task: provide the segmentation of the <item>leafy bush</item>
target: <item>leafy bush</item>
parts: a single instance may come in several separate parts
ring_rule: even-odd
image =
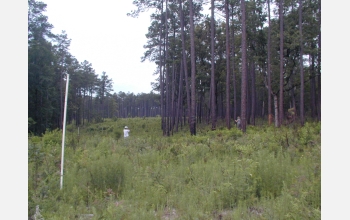
[[[61,144],[62,142],[62,131],[58,130],[60,129],[56,129],[52,131],[47,131],[43,137],[42,136],[42,140],[45,144],[50,143],[57,144]]]
[[[315,125],[308,122],[306,122],[304,126],[300,128],[299,133],[299,138],[301,145],[306,146],[314,146],[315,144],[315,136],[319,136],[320,134],[321,129],[320,127],[320,123],[317,123],[315,127]]]
[[[115,129],[113,131],[114,137],[117,141],[118,140],[122,137],[123,133],[118,129],[113,128]]]

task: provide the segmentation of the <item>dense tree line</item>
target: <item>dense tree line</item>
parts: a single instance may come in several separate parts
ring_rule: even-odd
[[[149,94],[139,94],[135,95],[131,93],[126,94],[121,91],[119,94],[113,93],[113,81],[108,76],[106,72],[102,72],[99,76],[88,61],[79,62],[69,51],[70,41],[65,30],[60,34],[56,35],[51,32],[53,25],[48,22],[48,18],[44,14],[46,8],[46,4],[42,2],[34,0],[28,0],[28,128],[29,132],[38,135],[42,134],[48,129],[62,128],[67,74],[69,74],[69,83],[67,115],[67,122],[79,125],[83,125],[87,123],[100,121],[104,118],[121,117],[136,117],[155,116],[160,114],[158,95],[153,93]]]
[[[52,25],[47,22],[47,18],[43,13],[46,7],[44,3],[33,0],[28,0],[28,99],[29,131],[39,135],[47,129],[62,128],[66,75],[70,75],[67,121],[81,125],[109,117],[144,117],[160,115],[163,135],[169,135],[185,124],[189,125],[191,134],[196,135],[196,123],[210,123],[215,130],[217,120],[225,120],[227,128],[231,128],[231,121],[241,115],[243,133],[247,124],[255,125],[255,118],[267,118],[269,123],[278,127],[291,121],[297,121],[303,125],[306,118],[321,120],[321,0],[213,0],[209,1],[197,0],[136,0],[132,2],[137,8],[128,15],[136,17],[145,10],[152,10],[150,26],[146,35],[148,40],[142,61],[149,60],[157,64],[158,79],[153,84],[153,90],[160,93],[140,94],[113,93],[112,81],[105,72],[98,75],[88,61],[79,62],[69,51],[70,40],[64,31],[58,35],[51,34]],[[204,13],[204,7],[210,7],[210,13]]]
[[[320,27],[321,17],[321,0],[315,0],[214,0],[209,1],[197,0],[136,0],[132,2],[137,8],[128,15],[136,17],[145,10],[152,10],[151,22],[147,36],[148,40],[143,60],[149,59],[157,64],[159,77],[153,88],[161,94],[160,102],[163,134],[168,135],[178,127],[178,123],[188,123],[192,135],[196,135],[196,123],[211,123],[214,131],[217,119],[226,120],[226,126],[230,129],[232,120],[241,115],[243,133],[248,123],[254,125],[257,117],[266,118],[277,127],[296,120],[303,125],[306,117],[317,120],[321,120],[321,31]],[[204,13],[204,6],[210,7],[210,13]]]

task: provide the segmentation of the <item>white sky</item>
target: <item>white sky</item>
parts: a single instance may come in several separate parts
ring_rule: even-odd
[[[148,61],[141,63],[141,57],[146,50],[142,47],[147,44],[146,34],[150,25],[149,12],[144,12],[137,18],[128,17],[126,14],[132,10],[136,9],[131,0],[116,1],[106,0],[93,1],[89,0],[41,0],[48,5],[44,14],[48,16],[48,22],[54,26],[53,33],[58,34],[65,30],[69,39],[71,39],[70,52],[80,62],[86,60],[91,63],[97,74],[100,75],[104,71],[113,81],[113,90],[117,93],[121,91],[126,93],[131,91],[135,94],[142,93],[149,93],[152,89],[150,83],[155,81],[158,76],[152,75],[156,69],[156,64]]]

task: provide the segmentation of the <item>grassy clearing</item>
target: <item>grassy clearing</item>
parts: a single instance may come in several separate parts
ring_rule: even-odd
[[[42,137],[29,137],[28,204],[29,217],[35,213],[35,206],[39,205],[42,216],[46,219],[321,219],[321,146],[320,123],[310,122],[301,128],[295,125],[278,129],[270,126],[262,125],[254,127],[248,126],[246,135],[234,128],[228,130],[221,124],[216,131],[210,131],[209,126],[198,125],[197,136],[191,136],[187,126],[170,137],[163,137],[160,127],[160,118],[135,118],[112,120],[77,128],[71,125],[67,127],[66,140],[63,189],[59,190],[61,147],[61,138],[62,132],[57,130],[48,132]],[[122,129],[126,125],[131,129],[130,138],[126,140],[122,137]]]

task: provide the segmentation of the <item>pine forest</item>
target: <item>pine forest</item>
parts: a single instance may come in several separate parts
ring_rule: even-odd
[[[132,0],[134,6],[127,15],[135,19],[146,11],[152,11],[143,53],[140,62],[149,61],[157,64],[154,73],[158,78],[152,84],[152,92],[138,94],[113,91],[113,80],[106,72],[98,73],[88,60],[79,61],[69,51],[71,40],[63,29],[60,34],[52,34],[54,24],[50,24],[45,13],[47,5],[39,0],[28,0],[28,219],[282,219],[321,219],[321,0]],[[61,148],[64,119],[66,120],[64,176],[62,172]],[[130,137],[123,139],[123,129],[126,124],[130,129]],[[65,177],[63,190],[59,183],[61,177]],[[70,85],[66,93],[67,78]]]

